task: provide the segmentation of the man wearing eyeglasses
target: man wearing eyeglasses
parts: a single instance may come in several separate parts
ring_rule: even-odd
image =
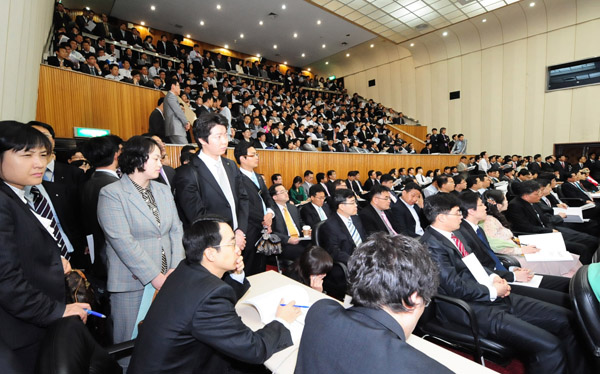
[[[359,245],[368,238],[363,226],[362,220],[357,214],[357,204],[355,195],[351,190],[343,188],[336,190],[333,199],[333,203],[336,213],[332,214],[323,225],[321,229],[326,235],[321,236],[322,240],[321,246],[330,253],[334,261],[346,264],[350,256]],[[330,273],[324,280],[324,288],[330,296],[343,300],[346,290],[346,281],[345,276],[339,267],[334,267]]]
[[[375,232],[383,232],[395,235],[401,232],[400,227],[391,213],[390,207],[391,201],[390,192],[389,188],[379,184],[373,186],[369,192],[370,204],[360,210],[359,216],[366,232],[369,235]]]
[[[568,309],[552,304],[511,293],[511,287],[504,279],[484,268],[486,276],[477,281],[463,260],[468,256],[476,264],[481,265],[468,246],[465,238],[458,230],[461,224],[463,216],[460,210],[460,201],[452,194],[438,194],[425,199],[424,212],[431,224],[426,230],[420,241],[426,244],[433,259],[438,265],[440,273],[440,284],[437,293],[461,299],[469,304],[475,314],[480,335],[507,345],[518,345],[519,349],[524,355],[527,372],[554,373],[575,373],[586,372],[586,363],[574,334],[577,327],[571,324],[573,317]],[[438,303],[436,307],[438,311],[437,318],[443,323],[449,322],[468,327],[472,324],[465,312],[443,303]]]
[[[245,271],[247,275],[257,274],[266,270],[266,257],[262,254],[256,252],[256,244],[262,233],[263,228],[270,228],[275,214],[273,210],[274,204],[264,180],[254,170],[259,164],[259,156],[255,148],[251,146],[246,142],[240,142],[236,147],[234,151],[234,156],[240,167],[243,185],[248,193],[249,203],[248,225],[246,233],[246,246],[243,252],[245,267]]]
[[[297,207],[289,202],[289,194],[285,187],[279,183],[275,183],[269,189],[269,193],[275,203],[273,210],[275,215],[272,230],[282,241],[282,252],[281,257],[288,260],[294,261],[301,255],[309,242],[309,240],[302,240],[303,234],[303,222],[301,218]]]

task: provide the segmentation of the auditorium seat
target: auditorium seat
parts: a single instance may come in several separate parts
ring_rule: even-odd
[[[585,265],[580,268],[572,278],[570,282],[569,292],[573,307],[574,312],[581,331],[581,335],[586,346],[597,359],[596,364],[600,364],[600,304],[593,291],[588,280],[588,270],[589,266]]]

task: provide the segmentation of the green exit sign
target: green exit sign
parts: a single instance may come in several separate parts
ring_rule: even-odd
[[[90,138],[103,136],[110,135],[110,130],[106,129],[89,128],[75,127],[74,128],[74,137],[83,138]]]
[[[334,75],[330,76],[329,75],[328,80],[335,80],[336,78],[336,76]]]

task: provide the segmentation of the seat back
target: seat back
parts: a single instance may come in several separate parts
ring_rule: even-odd
[[[573,277],[570,282],[569,292],[573,307],[574,312],[581,329],[582,335],[587,345],[591,350],[595,357],[600,357],[600,304],[593,291],[588,280],[588,270],[589,266],[585,265],[580,268]]]
[[[323,248],[322,241],[322,232],[321,234],[323,224],[327,221],[325,220],[319,222],[315,224],[312,230],[312,237],[311,241],[313,245],[315,245],[319,246]]]

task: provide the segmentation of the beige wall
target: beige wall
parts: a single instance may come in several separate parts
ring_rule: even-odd
[[[399,45],[378,38],[348,50],[350,57],[345,57],[346,51],[310,65],[319,75],[344,77],[349,92],[355,92],[403,111],[429,127],[448,127],[450,133],[464,132],[469,140],[469,153],[485,149],[493,153],[550,154],[554,142],[580,142],[600,140],[600,85],[545,93],[545,70],[546,66],[600,55],[600,0],[537,0],[535,7],[529,7],[529,1],[522,1],[446,28],[450,35],[442,37],[442,30],[427,34],[413,40],[413,48],[407,42]],[[449,91],[461,90],[461,99],[449,101]],[[376,78],[377,86],[368,88],[367,81]]]
[[[54,2],[49,0],[3,0],[0,15],[0,120],[16,120],[26,122],[35,119],[39,68],[44,47],[52,22]]]

